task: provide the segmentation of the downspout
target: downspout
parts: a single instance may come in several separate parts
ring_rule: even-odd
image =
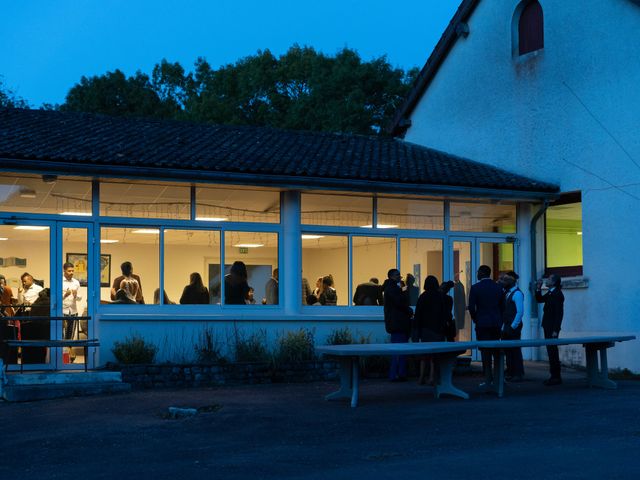
[[[539,327],[538,322],[538,305],[535,299],[535,289],[537,278],[537,270],[536,225],[538,221],[546,211],[549,205],[549,202],[545,200],[542,206],[531,219],[530,232],[531,269],[530,290],[532,296],[531,307],[531,324],[534,324]],[[539,360],[539,349],[534,349],[534,360]]]

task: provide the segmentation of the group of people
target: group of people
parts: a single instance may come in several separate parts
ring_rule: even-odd
[[[456,322],[452,315],[453,300],[449,293],[455,284],[450,281],[439,284],[436,277],[428,276],[424,283],[424,290],[417,299],[415,311],[411,308],[408,284],[403,281],[399,270],[391,269],[383,286],[384,312],[385,326],[392,343],[420,342],[454,341],[457,333]],[[513,271],[503,273],[497,282],[491,279],[491,267],[482,264],[477,271],[478,282],[471,287],[469,294],[468,310],[475,326],[476,340],[520,340],[522,331],[524,308],[524,294],[517,285],[519,276]],[[536,302],[544,304],[542,326],[545,338],[558,338],[563,316],[564,295],[561,290],[561,278],[553,273],[546,279],[547,293],[542,292],[543,280],[537,281],[535,296]],[[524,374],[523,358],[520,348],[506,349],[506,364],[505,379],[514,382],[522,381]],[[487,388],[493,384],[494,363],[497,359],[497,349],[480,349],[485,380],[480,387]],[[545,382],[545,386],[562,384],[558,347],[550,344],[547,348],[551,376]],[[393,356],[389,376],[392,381],[406,381],[406,359],[401,356]],[[426,357],[421,360],[419,383],[425,383]],[[428,381],[433,382],[433,364]]]
[[[333,276],[330,274],[318,278],[316,282],[316,286],[311,293],[306,293],[306,298],[305,295],[305,280],[303,277],[303,297],[307,305],[315,305],[336,306],[338,301],[337,291],[335,289]],[[308,292],[309,287],[307,282],[306,288]]]
[[[255,289],[248,284],[248,274],[246,265],[241,261],[236,261],[232,265],[228,274],[224,276],[225,294],[225,305],[236,305],[255,304]],[[121,264],[122,275],[114,280],[111,290],[111,303],[118,304],[145,304],[144,297],[142,293],[141,277],[133,273],[133,267],[131,262],[127,261]],[[204,283],[201,274],[197,272],[190,273],[189,284],[185,286],[178,304],[207,304],[211,303],[210,291]],[[279,294],[278,270],[276,267],[265,285],[265,296],[262,300],[262,304],[279,304]],[[176,304],[168,298],[166,291],[162,293],[162,304]],[[160,289],[154,291],[154,303],[159,304],[161,300]],[[219,292],[219,282],[216,288],[212,286]]]

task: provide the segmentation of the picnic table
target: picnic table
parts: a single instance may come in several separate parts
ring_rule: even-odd
[[[501,398],[504,393],[504,366],[505,350],[511,348],[539,347],[550,345],[582,345],[585,349],[587,383],[591,387],[610,389],[616,388],[617,384],[608,378],[607,349],[613,347],[618,342],[634,340],[636,336],[596,336],[570,338],[451,342],[400,343],[337,345],[315,347],[318,354],[334,357],[339,361],[340,389],[326,396],[327,400],[350,398],[352,407],[357,407],[359,399],[359,358],[370,356],[413,355],[431,355],[438,373],[434,392],[436,399],[445,394],[465,399],[469,399],[469,394],[454,386],[452,380],[456,358],[468,350],[477,349],[492,349],[498,351],[498,361],[494,367],[494,383],[490,388]]]

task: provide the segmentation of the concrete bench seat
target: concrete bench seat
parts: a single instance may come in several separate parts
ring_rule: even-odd
[[[326,399],[351,398],[351,406],[356,407],[359,400],[359,357],[402,355],[431,355],[438,372],[438,379],[435,386],[435,398],[446,394],[468,399],[469,395],[452,384],[452,375],[456,357],[471,349],[494,349],[499,351],[499,359],[494,368],[494,383],[492,388],[500,398],[504,393],[504,367],[505,349],[514,348],[537,347],[552,345],[584,345],[587,365],[587,381],[589,386],[611,389],[616,388],[616,384],[608,378],[607,349],[613,347],[618,342],[634,340],[636,336],[596,336],[552,339],[534,339],[499,341],[450,342],[339,345],[315,347],[318,354],[334,357],[340,362],[340,390],[327,395]]]

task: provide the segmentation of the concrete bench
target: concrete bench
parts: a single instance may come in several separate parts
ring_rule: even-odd
[[[587,382],[590,387],[616,388],[616,384],[608,378],[607,349],[613,347],[618,342],[634,340],[636,336],[601,336],[593,337],[496,341],[452,342],[377,344],[338,345],[316,347],[317,353],[338,358],[340,366],[340,390],[327,395],[326,399],[351,398],[351,406],[356,407],[359,400],[359,357],[402,355],[431,355],[438,372],[438,377],[435,387],[435,398],[446,394],[468,399],[469,395],[452,384],[453,367],[457,356],[471,349],[485,348],[499,350],[498,361],[494,368],[494,380],[493,389],[500,398],[504,393],[504,367],[505,349],[514,348],[537,347],[552,345],[583,345],[586,353],[587,371]]]

